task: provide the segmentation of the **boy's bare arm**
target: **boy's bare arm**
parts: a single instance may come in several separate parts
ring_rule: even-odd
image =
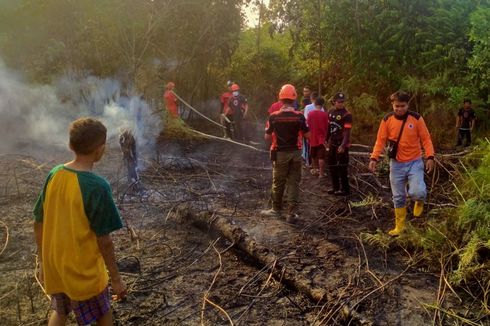
[[[39,262],[42,258],[42,245],[43,227],[43,223],[41,222],[36,222],[35,220],[34,225],[34,234],[37,247],[38,258]]]
[[[123,283],[117,267],[115,255],[113,242],[110,234],[98,237],[97,238],[98,246],[110,275],[112,288],[117,296],[121,299],[125,297],[126,293],[126,285]]]

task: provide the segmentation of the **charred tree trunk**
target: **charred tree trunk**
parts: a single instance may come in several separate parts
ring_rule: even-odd
[[[238,226],[233,224],[229,219],[223,217],[215,216],[209,212],[194,213],[189,208],[184,208],[177,212],[179,217],[192,223],[202,228],[203,227],[218,233],[234,243],[235,247],[245,252],[263,266],[275,264],[276,268],[275,276],[285,284],[310,297],[314,302],[318,302],[327,300],[327,292],[325,289],[314,287],[311,280],[307,278],[291,266],[282,262],[270,249],[258,243]]]

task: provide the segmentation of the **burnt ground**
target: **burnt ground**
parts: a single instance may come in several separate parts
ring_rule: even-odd
[[[437,300],[439,274],[413,265],[419,259],[410,252],[361,242],[361,233],[391,228],[393,221],[386,180],[373,179],[365,169],[365,156],[352,156],[352,182],[356,189],[350,199],[341,199],[327,195],[328,180],[313,178],[305,168],[301,189],[301,219],[293,225],[279,219],[265,219],[258,212],[267,206],[271,179],[271,167],[266,153],[252,151],[232,144],[214,141],[166,141],[159,145],[158,154],[143,155],[140,190],[127,185],[118,148],[113,144],[96,170],[110,181],[126,227],[113,235],[120,268],[129,290],[128,299],[113,304],[116,323],[120,325],[230,325],[228,317],[237,325],[357,325],[361,324],[388,325],[426,325],[432,323],[433,313],[427,306]],[[71,155],[65,151],[47,154],[38,150],[35,154],[5,154],[0,156],[1,175],[0,204],[0,311],[3,325],[43,325],[49,310],[49,302],[34,278],[35,246],[32,234],[31,210],[46,175],[53,166],[69,159]],[[283,282],[274,265],[261,266],[251,257],[238,250],[226,239],[205,227],[198,227],[178,212],[183,205],[196,213],[208,211],[231,220],[260,243],[269,247],[281,260],[311,280],[311,284],[329,291],[326,299],[318,303]],[[203,309],[204,296],[210,300]]]

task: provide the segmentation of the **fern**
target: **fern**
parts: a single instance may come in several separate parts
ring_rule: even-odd
[[[384,250],[386,250],[389,248],[392,241],[392,238],[380,229],[376,229],[376,233],[372,234],[370,233],[364,232],[360,234],[361,240],[367,244],[374,247],[378,247]]]
[[[369,195],[365,197],[362,201],[356,202],[354,202],[350,201],[349,203],[351,207],[359,207],[374,206],[378,205],[382,203],[382,200],[378,197],[373,196],[375,195],[370,194]]]

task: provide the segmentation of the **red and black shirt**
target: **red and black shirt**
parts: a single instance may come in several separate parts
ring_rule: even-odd
[[[294,108],[282,108],[282,109],[271,114],[268,120],[266,128],[266,133],[273,136],[272,140],[271,150],[284,151],[289,151],[301,149],[302,141],[302,135],[310,131],[306,123],[306,120],[302,113],[294,110]]]
[[[337,146],[341,146],[344,139],[344,130],[352,128],[352,115],[347,109],[343,108],[339,109],[333,108],[328,112],[329,124],[327,139],[328,139],[330,145]]]
[[[243,96],[241,94],[239,95],[230,97],[228,101],[228,104],[229,112],[225,112],[225,115],[232,115],[236,118],[240,118],[242,117],[246,107],[247,103],[247,99]]]

